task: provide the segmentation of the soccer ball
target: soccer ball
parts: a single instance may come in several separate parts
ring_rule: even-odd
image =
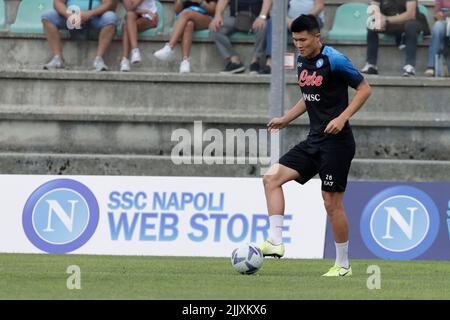
[[[247,244],[233,250],[231,257],[231,262],[234,270],[239,273],[244,274],[252,274],[258,271],[261,267],[263,263],[263,256],[261,250],[257,247],[251,244]]]

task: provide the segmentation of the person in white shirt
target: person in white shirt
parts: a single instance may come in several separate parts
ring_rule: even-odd
[[[155,0],[123,0],[123,4],[127,12],[125,20],[122,27],[123,33],[122,39],[123,51],[122,59],[120,65],[120,71],[125,72],[130,71],[131,67],[130,64],[136,64],[140,63],[142,59],[138,46],[138,33],[157,26],[158,22],[158,15]]]

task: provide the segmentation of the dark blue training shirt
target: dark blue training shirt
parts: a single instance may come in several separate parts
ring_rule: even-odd
[[[299,56],[297,61],[298,81],[307,109],[310,120],[310,132],[307,139],[319,141],[327,137],[323,132],[330,121],[340,115],[348,105],[348,86],[355,88],[362,82],[364,78],[354,67],[348,58],[330,46],[323,46],[319,55],[309,60]],[[337,135],[344,135],[352,131],[347,121],[342,131]]]

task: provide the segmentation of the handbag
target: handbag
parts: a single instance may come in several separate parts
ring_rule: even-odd
[[[238,0],[236,0],[235,3],[235,20],[234,27],[237,31],[249,33],[252,29],[253,24],[256,18],[255,14],[252,12],[250,7],[249,6],[249,11],[238,11]]]
[[[431,34],[429,25],[426,17],[423,13],[419,12],[416,13],[416,18],[418,21],[420,25],[421,31],[422,31],[424,36],[428,36]]]

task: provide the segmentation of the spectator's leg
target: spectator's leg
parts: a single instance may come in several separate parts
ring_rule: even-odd
[[[186,26],[190,19],[190,14],[191,10],[184,10],[179,15],[175,23],[171,37],[169,41],[169,45],[172,49],[173,48],[181,37],[182,36]]]
[[[193,34],[194,30],[194,22],[192,21],[188,21],[184,30],[181,46],[182,52],[182,59],[188,59],[190,55],[190,51],[192,43]]]
[[[417,39],[420,28],[419,23],[417,20],[410,20],[405,23],[405,36],[406,54],[405,65],[410,65],[415,66],[416,61]]]
[[[263,28],[259,29],[255,34],[255,38],[254,53],[253,58],[251,62],[252,63],[256,62],[263,57],[264,57],[266,50],[266,35],[267,23]]]
[[[232,61],[231,62],[239,64],[241,59],[233,47],[229,38],[229,35],[235,32],[234,25],[235,17],[228,16],[224,18],[224,25],[215,32],[211,31],[210,33],[211,37],[214,41],[223,59]]]
[[[272,45],[272,19],[269,18],[267,22],[266,33],[266,64],[270,66],[271,66]]]
[[[118,18],[114,11],[106,11],[103,15],[91,18],[91,26],[96,29],[101,29],[99,36],[99,42],[96,57],[103,57],[107,49],[111,43],[115,35],[116,31],[116,27],[118,22]]]
[[[62,46],[58,29],[50,22],[48,20],[44,20],[43,22],[44,32],[45,34],[51,50],[54,55],[63,58]]]
[[[372,30],[368,29],[367,34],[367,62],[372,65],[376,66],[377,62],[378,49],[379,43],[378,33]]]
[[[113,39],[115,35],[116,29],[115,25],[108,25],[104,27],[101,30],[99,37],[99,42],[96,56],[99,57],[103,57],[103,56],[108,48]]]
[[[123,32],[122,38],[123,50],[123,57],[127,59],[129,59],[131,49],[133,49],[137,48],[138,40],[138,33],[156,27],[158,23],[158,18],[156,17],[155,19],[151,20],[142,17],[138,17],[135,21],[136,29],[135,47],[129,47],[132,46],[130,39],[129,33],[129,29],[127,25],[127,21],[125,21],[122,28]]]
[[[131,11],[128,11],[126,15],[126,27],[128,35],[129,41],[129,43],[131,47],[131,49],[135,49],[138,47],[137,32],[138,34],[137,26],[137,22],[138,16],[135,12]]]
[[[122,26],[122,30],[123,32],[122,37],[123,57],[128,59],[130,54],[130,40],[129,38],[127,25],[126,21],[125,21]]]
[[[428,52],[428,60],[427,67],[430,68],[434,68],[435,62],[435,57],[444,41],[445,31],[445,22],[443,21],[436,21],[432,28],[431,43]]]
[[[58,56],[63,60],[63,54],[61,41],[60,36],[58,29],[63,29],[65,25],[65,19],[61,16],[54,10],[52,10],[43,14],[41,18],[42,20],[45,35],[48,42],[51,50],[54,56]]]
[[[182,36],[185,31],[187,25],[189,21],[193,22],[196,30],[207,29],[209,25],[210,21],[209,16],[203,14],[192,10],[184,10],[180,15],[178,19],[175,24],[171,38],[169,42],[169,47],[173,48]]]

